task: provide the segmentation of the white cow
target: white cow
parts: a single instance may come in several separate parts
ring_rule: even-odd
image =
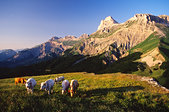
[[[71,80],[70,87],[70,91],[71,97],[73,97],[74,93],[76,93],[76,91],[79,85],[77,80]]]
[[[60,82],[64,80],[64,76],[61,76],[57,78],[56,77],[55,82]]]
[[[35,79],[31,78],[29,78],[26,82],[25,86],[26,86],[28,94],[31,93],[32,95],[33,91],[34,87],[35,87],[36,83]]]
[[[50,79],[46,81],[41,83],[40,91],[41,90],[49,91],[48,92],[49,96],[52,90],[53,93],[54,80],[52,79]]]
[[[63,93],[68,92],[68,87],[69,89],[70,84],[68,80],[64,80],[62,83],[62,94],[65,94]]]

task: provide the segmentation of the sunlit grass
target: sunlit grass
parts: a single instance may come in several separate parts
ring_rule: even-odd
[[[4,112],[5,111],[46,111],[137,111],[139,108],[139,111],[165,111],[169,110],[169,96],[166,91],[158,87],[154,87],[146,82],[139,81],[137,75],[123,74],[118,73],[114,74],[93,75],[92,73],[66,73],[62,74],[55,74],[40,76],[31,76],[37,81],[37,85],[35,86],[35,90],[33,94],[27,94],[26,90],[25,85],[20,84],[16,85],[14,83],[14,78],[4,79],[0,79],[0,101],[1,99],[0,106],[0,111]],[[55,84],[54,87],[54,93],[50,95],[47,95],[47,92],[39,90],[40,86],[40,83],[48,79],[54,79],[59,76],[63,76],[70,81],[73,79],[77,79],[80,85],[78,89],[77,93],[72,99],[69,94],[61,95],[61,83]],[[28,76],[24,78],[29,78]]]

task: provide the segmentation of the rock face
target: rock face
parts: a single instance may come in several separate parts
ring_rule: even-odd
[[[165,36],[165,34],[155,25],[158,24],[168,25],[168,21],[166,18],[164,19],[161,17],[156,16],[148,14],[136,14],[136,15],[124,23],[118,24],[110,17],[108,17],[104,20],[102,20],[100,26],[99,26],[97,31],[90,35],[88,39],[85,40],[85,41],[75,48],[74,47],[74,51],[81,53],[79,54],[88,55],[95,55],[100,54],[104,52],[109,52],[110,50],[110,46],[114,44],[114,48],[112,49],[118,49],[120,53],[121,56],[125,54],[125,52],[135,46],[141,42],[142,42],[154,32],[158,32],[156,33],[161,36]]]
[[[168,16],[164,15],[159,16],[155,16],[150,14],[137,14],[132,18],[130,20],[134,19],[132,20],[138,20],[140,23],[143,22],[151,23],[152,22],[164,24],[168,24]]]
[[[98,30],[102,30],[112,27],[113,25],[118,24],[118,22],[114,20],[111,16],[109,16],[104,19],[106,20],[101,20],[101,22],[99,26],[98,25]]]
[[[87,34],[83,34],[78,38],[81,39],[85,39],[89,38],[89,35]]]
[[[165,60],[165,59],[160,53],[159,49],[157,48],[153,49],[152,51],[150,51],[142,56],[144,58],[141,58],[142,63],[143,62],[147,62],[145,63],[150,67],[155,66],[157,64],[160,66]]]
[[[159,87],[163,89],[168,92],[169,92],[169,89],[165,88],[165,87],[160,85],[155,79],[150,77],[144,77],[146,76],[140,78],[141,82],[142,81],[148,82],[150,85]]]

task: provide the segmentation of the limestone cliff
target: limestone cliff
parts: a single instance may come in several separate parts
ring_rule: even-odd
[[[98,30],[102,30],[100,31],[105,32],[107,31],[107,32],[109,31],[105,29],[111,28],[114,24],[115,25],[119,23],[118,22],[114,20],[111,16],[109,16],[104,19],[106,20],[101,20],[101,22],[99,26],[98,25]]]
[[[127,21],[123,23],[119,24],[115,21],[110,16],[108,17],[104,20],[102,20],[100,26],[99,26],[97,31],[90,35],[89,38],[84,41],[78,46],[74,48],[74,51],[84,55],[88,55],[93,56],[91,55],[96,55],[100,54],[104,52],[108,52],[111,50],[118,49],[119,56],[116,55],[112,56],[116,60],[119,58],[124,56],[126,52],[127,51],[138,44],[142,42],[154,32],[157,32],[157,35],[159,35],[159,37],[165,36],[165,35],[162,30],[161,30],[155,25],[158,24],[162,24],[167,26],[168,25],[168,21],[167,16],[156,16],[149,14],[136,14],[136,15]],[[111,44],[112,45],[115,47],[112,49],[111,48]]]

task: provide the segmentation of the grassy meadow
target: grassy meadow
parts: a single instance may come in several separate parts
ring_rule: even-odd
[[[71,73],[55,74],[39,76],[32,76],[37,82],[35,89],[33,94],[27,94],[26,90],[25,85],[20,84],[16,85],[14,83],[14,78],[0,79],[0,111],[3,112],[9,111],[16,112],[32,112],[34,111],[39,112],[43,112],[47,111],[52,112],[64,112],[62,111],[71,112],[71,111],[78,112],[83,111],[87,112],[96,111],[118,111],[122,112],[131,111],[141,111],[154,112],[158,111],[161,112],[165,112],[169,111],[169,93],[158,87],[155,87],[145,82],[140,81],[137,75],[114,73],[116,74],[104,74],[96,75],[92,73],[87,73],[81,72],[79,73]],[[70,81],[73,79],[77,79],[80,85],[75,96],[71,98],[69,94],[61,95],[61,83],[55,84],[54,87],[54,92],[49,96],[46,91],[40,91],[40,83],[49,79],[54,79],[59,76],[63,76]],[[24,77],[29,79],[30,77]]]

